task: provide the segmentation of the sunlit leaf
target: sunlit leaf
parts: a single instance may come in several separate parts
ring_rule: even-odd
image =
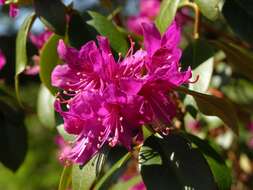
[[[212,20],[216,20],[218,17],[220,12],[219,9],[219,2],[220,4],[222,0],[195,0],[196,4],[199,6],[201,13],[209,19]]]
[[[163,0],[161,4],[160,12],[155,21],[157,27],[161,33],[164,33],[169,25],[171,24],[175,17],[178,6],[178,5],[180,2],[180,0]]]
[[[93,19],[87,22],[87,23],[95,28],[101,35],[106,36],[109,40],[112,47],[115,51],[119,53],[120,52],[124,55],[125,55],[128,49],[128,44],[125,36],[120,32],[118,30],[113,23],[104,16],[100,14],[95,12],[89,11],[89,13],[92,18]]]

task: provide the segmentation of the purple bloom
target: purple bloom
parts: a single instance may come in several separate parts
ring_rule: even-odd
[[[107,144],[112,147],[118,144],[125,146],[129,151],[133,145],[134,138],[142,139],[142,134],[140,126],[144,124],[153,124],[156,128],[163,129],[165,125],[170,124],[172,119],[176,114],[176,95],[171,88],[188,82],[191,75],[191,71],[181,72],[179,66],[179,60],[182,52],[177,47],[180,40],[180,30],[174,22],[168,29],[162,37],[153,24],[143,24],[144,44],[146,51],[140,50],[133,52],[134,46],[132,41],[129,51],[124,59],[120,57],[118,61],[115,60],[112,54],[108,40],[104,37],[98,36],[98,48],[94,41],[91,41],[82,46],[80,50],[65,45],[63,41],[60,41],[58,47],[58,53],[64,64],[56,66],[52,74],[52,84],[57,87],[63,90],[62,94],[59,93],[55,105],[56,110],[60,113],[64,120],[64,126],[66,131],[77,136],[72,148],[67,157],[71,160],[77,163],[84,164],[99,151],[102,146]]]
[[[0,49],[0,70],[3,68],[6,63],[6,59],[4,55],[1,51]]]
[[[18,15],[19,11],[17,4],[13,3],[10,3],[9,8],[9,16],[14,18]],[[4,5],[6,2],[6,0],[0,0],[0,5]]]

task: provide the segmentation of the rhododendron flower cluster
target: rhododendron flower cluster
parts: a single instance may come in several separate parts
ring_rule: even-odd
[[[65,129],[68,133],[76,135],[76,139],[68,155],[68,159],[80,164],[85,164],[104,145],[114,146],[120,144],[131,150],[134,140],[142,140],[142,134],[141,126],[144,124],[152,124],[156,129],[163,130],[170,125],[173,118],[176,114],[176,103],[174,99],[175,94],[172,88],[188,82],[191,77],[191,69],[184,72],[180,71],[179,59],[181,55],[181,50],[177,47],[180,40],[180,29],[174,21],[162,37],[153,23],[147,23],[143,24],[144,43],[144,50],[140,49],[134,52],[134,43],[131,41],[131,46],[125,58],[120,57],[116,62],[110,48],[109,41],[104,36],[97,36],[98,48],[94,41],[88,42],[79,50],[69,47],[60,41],[58,47],[58,54],[65,64],[56,66],[52,74],[52,85],[63,90],[62,93],[58,93],[57,99],[55,103],[56,110],[60,113],[64,120],[64,125]]]
[[[14,18],[15,17],[18,15],[19,11],[17,4],[13,3],[10,3],[9,6],[9,16]],[[6,0],[0,0],[0,5],[4,5],[6,2]]]
[[[3,68],[6,63],[6,59],[4,54],[3,54],[1,50],[0,51],[0,70]]]

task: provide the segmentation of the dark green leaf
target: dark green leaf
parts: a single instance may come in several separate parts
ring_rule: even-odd
[[[101,34],[105,36],[109,39],[111,45],[114,50],[119,53],[120,51],[124,56],[128,50],[128,43],[124,35],[120,32],[118,30],[112,22],[102,15],[98,14],[100,13],[92,12],[90,11],[89,13],[92,18],[93,19],[87,22],[87,23],[92,26]]]
[[[42,84],[41,85],[39,90],[37,106],[37,111],[38,117],[41,123],[45,126],[50,128],[54,128],[56,123],[55,118],[54,106],[54,102],[55,98],[54,97],[46,87]]]
[[[66,190],[70,188],[71,186],[72,177],[71,179],[72,171],[72,165],[70,166],[65,166],[62,172],[60,181],[59,185],[58,190]]]
[[[57,48],[58,42],[61,38],[60,36],[56,35],[52,35],[45,45],[43,47],[41,51],[40,58],[40,76],[41,80],[45,86],[49,89],[52,94],[54,94],[58,91],[51,85],[51,74],[55,66],[60,63],[59,56],[58,58]]]
[[[86,23],[85,22],[84,18],[76,11],[74,11],[71,16],[69,23],[68,33],[69,41],[70,45],[76,48],[80,48],[84,43],[90,39],[92,39],[92,37],[90,34],[90,29]]]
[[[195,100],[200,111],[204,114],[210,116],[217,116],[221,119],[222,119],[225,124],[229,127],[237,134],[238,134],[238,120],[236,112],[233,106],[227,99],[223,98],[219,98],[211,95],[199,93],[185,88],[180,87],[180,88],[175,89],[178,91],[193,96]]]
[[[231,172],[228,167],[227,167],[225,162],[217,152],[205,141],[195,136],[188,134],[188,136],[191,142],[193,142],[200,150],[204,155],[208,163],[214,177],[216,184],[217,182],[218,188],[220,190],[228,190],[231,188],[232,180]]]
[[[250,0],[246,1],[246,0],[243,1],[239,0],[226,0],[222,10],[222,12],[228,23],[235,33],[237,34],[243,39],[247,41],[252,44],[253,44],[253,37],[252,33],[253,29],[253,16],[251,7],[253,7],[253,2]]]
[[[4,100],[2,96],[0,102],[0,124],[1,122],[0,131],[0,150],[1,148],[0,160],[4,165],[13,171],[16,171],[20,166],[23,162],[25,158],[27,150],[27,133],[26,129],[24,125],[24,118],[22,112],[17,106],[17,104],[10,99],[9,98],[5,99]]]
[[[57,34],[60,35],[64,36],[65,34],[66,28],[66,24],[65,5],[60,1],[62,0],[34,0],[34,2],[36,14],[46,26]]]
[[[152,136],[147,139],[141,149],[139,156],[141,167],[141,174],[144,182],[148,190],[158,189],[163,190],[171,189],[175,190],[190,189],[188,190],[198,189],[213,190],[217,189],[213,176],[207,162],[204,157],[201,153],[198,148],[192,147],[190,142],[180,134],[170,134],[170,135],[163,137]]]
[[[206,61],[214,55],[214,49],[207,41],[202,39],[198,39],[189,44],[183,52],[182,58],[181,61],[182,68],[185,70],[186,69],[190,66],[192,70],[196,68],[201,64]]]
[[[79,165],[75,164],[73,165],[72,176],[72,189],[75,190],[90,190],[92,185],[94,182],[96,178],[96,161],[95,163],[96,157],[93,157],[90,161],[81,168],[80,167]]]
[[[36,18],[34,13],[32,14],[26,18],[18,32],[16,42],[16,63],[15,78],[15,82],[16,94],[19,101],[20,103],[19,88],[19,74],[20,74],[24,71],[26,66],[28,62],[26,44],[27,46],[27,37],[31,27],[35,19]]]
[[[178,6],[180,2],[180,0],[163,0],[161,4],[160,12],[155,21],[157,27],[161,33],[164,33],[169,25],[171,24],[175,17]]]
[[[219,11],[219,3],[222,1],[220,0],[195,0],[196,4],[199,6],[201,13],[209,19],[212,20],[216,20],[218,17],[220,12]]]
[[[133,186],[137,185],[137,184],[142,182],[141,176],[139,175],[137,176],[132,178],[126,181],[121,181],[119,182],[110,189],[113,190],[128,190],[132,188]]]
[[[244,49],[234,44],[220,41],[212,41],[211,43],[217,47],[218,48],[224,51],[227,57],[229,63],[233,69],[234,72],[239,73],[243,75],[252,80],[253,80],[253,74],[252,76],[253,70],[253,54],[247,50]]]

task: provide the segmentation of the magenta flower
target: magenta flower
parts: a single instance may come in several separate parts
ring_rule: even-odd
[[[55,142],[58,146],[59,149],[57,154],[59,162],[63,165],[64,165],[68,164],[69,160],[68,160],[67,156],[71,150],[71,145],[70,147],[69,143],[64,141],[63,137],[62,137],[59,135],[55,137]]]
[[[6,63],[6,59],[4,54],[3,54],[1,50],[0,51],[0,70],[3,68]]]
[[[160,129],[169,124],[176,113],[175,93],[173,93],[172,88],[188,82],[191,75],[190,69],[185,72],[180,72],[179,63],[181,52],[177,47],[180,40],[180,31],[176,24],[173,24],[162,37],[153,24],[143,24],[144,46],[146,51],[140,50],[133,52],[134,46],[131,42],[131,47],[124,60],[120,57],[118,61],[115,60],[112,54],[108,40],[104,37],[98,36],[98,48],[94,41],[88,42],[79,50],[66,46],[63,41],[60,41],[58,47],[58,53],[64,64],[56,66],[52,74],[52,85],[63,90],[62,94],[59,93],[55,106],[56,110],[60,113],[64,120],[64,125],[66,132],[77,135],[77,137],[67,157],[71,160],[77,163],[84,164],[99,151],[102,146],[107,145],[112,147],[118,144],[125,146],[129,150],[131,150],[134,139],[142,140],[142,134],[140,126],[144,124],[152,124]]]

